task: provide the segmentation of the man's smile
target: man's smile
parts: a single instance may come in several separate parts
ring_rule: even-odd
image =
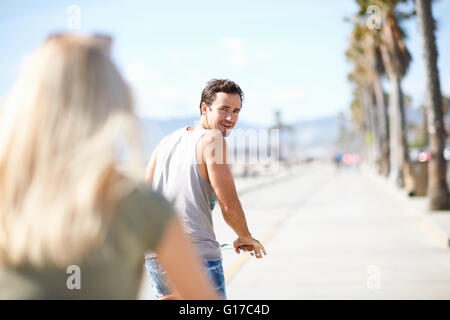
[[[234,124],[229,122],[221,122],[221,125],[227,129],[232,129],[234,126]]]

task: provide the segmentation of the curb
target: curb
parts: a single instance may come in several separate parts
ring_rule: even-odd
[[[388,194],[393,196],[396,200],[402,204],[406,212],[418,218],[420,225],[426,232],[432,236],[439,246],[448,249],[450,248],[450,210],[437,211],[429,210],[428,207],[428,197],[409,197],[404,190],[397,187],[391,183],[385,178],[377,174],[370,167],[363,167],[362,172]]]

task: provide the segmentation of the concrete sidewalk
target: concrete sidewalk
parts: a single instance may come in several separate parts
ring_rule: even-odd
[[[439,246],[433,237],[423,229],[421,219],[411,214],[391,193],[387,188],[359,170],[352,169],[336,171],[333,167],[325,167],[313,173],[303,175],[272,187],[267,187],[245,195],[241,199],[252,231],[260,239],[264,238],[268,254],[262,261],[250,257],[243,262],[235,260],[236,254],[223,255],[226,272],[233,268],[233,273],[227,283],[227,292],[229,299],[425,299],[450,299],[450,255],[448,250]],[[218,231],[218,237],[226,236],[225,231]]]
[[[436,241],[442,247],[450,249],[450,210],[437,211],[433,211],[428,208],[428,197],[409,197],[406,191],[397,187],[386,178],[379,175],[369,168],[365,167],[363,169],[363,173],[396,199],[403,208],[409,213],[420,219],[420,223],[424,230],[426,230]]]

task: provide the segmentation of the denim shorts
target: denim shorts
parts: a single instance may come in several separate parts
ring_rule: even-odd
[[[157,258],[146,258],[145,261],[145,266],[149,276],[152,286],[154,297],[156,299],[166,295],[170,294],[169,282],[166,276],[166,271],[162,267]],[[222,297],[224,299],[226,299],[225,285],[224,273],[221,259],[213,261],[203,261],[204,268],[207,273],[212,281],[213,285],[217,291]]]

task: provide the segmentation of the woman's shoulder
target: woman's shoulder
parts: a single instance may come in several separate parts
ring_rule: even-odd
[[[169,202],[160,194],[153,191],[151,185],[147,183],[143,182],[134,182],[129,180],[127,181],[123,181],[119,190],[119,207],[124,205],[127,206],[131,205],[132,206],[139,207],[139,209],[152,207],[159,208],[159,209],[172,211],[172,208]]]
[[[116,226],[122,230],[126,229],[130,231],[136,236],[141,236],[152,248],[156,246],[160,239],[167,224],[174,215],[174,210],[171,204],[161,195],[153,192],[149,184],[143,183],[132,183],[122,188],[122,193],[116,209]]]

